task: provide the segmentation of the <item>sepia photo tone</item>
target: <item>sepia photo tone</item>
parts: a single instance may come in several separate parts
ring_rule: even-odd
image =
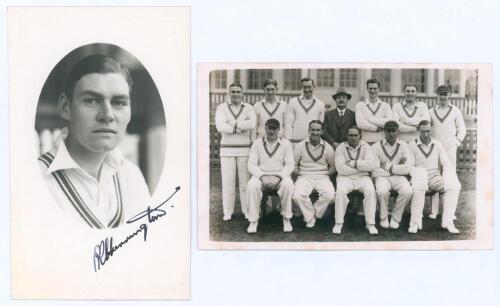
[[[476,198],[478,109],[482,107],[478,95],[479,70],[473,66],[424,68],[380,64],[373,67],[341,67],[316,67],[304,65],[288,69],[238,69],[210,69],[208,87],[210,139],[209,158],[210,169],[209,190],[209,240],[216,245],[243,246],[237,242],[370,242],[453,241],[476,240],[477,218]],[[411,244],[401,244],[398,248],[411,248]],[[273,146],[273,132],[278,140]]]
[[[161,175],[166,145],[165,117],[161,99],[152,78],[138,59],[120,47],[109,44],[97,43],[78,47],[62,59],[50,73],[40,95],[35,124],[39,143],[39,158],[42,174],[53,196],[63,211],[83,225],[97,228],[116,227],[122,224],[148,203]]]

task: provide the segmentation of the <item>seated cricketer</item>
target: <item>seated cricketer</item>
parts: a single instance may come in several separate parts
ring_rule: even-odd
[[[264,191],[276,190],[280,200],[280,210],[283,217],[283,232],[291,232],[293,229],[290,220],[292,216],[292,206],[293,182],[290,176],[294,169],[294,159],[292,145],[288,140],[279,137],[280,124],[278,120],[272,118],[267,121],[265,125],[265,136],[254,141],[251,148],[248,163],[248,169],[252,176],[247,187],[247,195],[248,211],[247,218],[250,222],[247,232],[252,233],[257,232],[258,221],[260,213],[260,205]]]
[[[363,207],[365,215],[366,227],[370,234],[377,235],[378,231],[375,225],[376,201],[376,195],[374,186],[369,174],[375,167],[376,161],[370,146],[366,142],[360,141],[361,136],[361,132],[358,127],[352,126],[347,133],[347,141],[338,146],[335,152],[335,163],[338,174],[337,177],[337,190],[335,200],[335,225],[332,230],[333,234],[340,234],[343,226],[345,213],[349,200],[347,194],[355,190],[362,192],[364,196],[363,203]]]
[[[132,88],[132,79],[127,68],[111,57],[100,55],[92,55],[82,59],[71,68],[65,83],[64,91],[59,98],[58,109],[60,116],[69,122],[53,149],[39,157],[39,163],[46,182],[52,194],[61,208],[74,219],[93,228],[115,228],[140,212],[148,205],[150,195],[142,174],[137,166],[125,159],[117,147],[126,133],[126,129],[131,117],[131,105],[130,92]]]
[[[458,234],[459,230],[455,226],[453,222],[461,186],[453,166],[442,143],[431,137],[431,123],[426,120],[422,120],[418,126],[420,137],[409,143],[410,149],[413,155],[415,165],[415,169],[412,173],[412,181],[414,192],[411,204],[411,215],[409,233],[415,233],[422,228],[422,216],[425,200],[425,189],[437,192],[433,196],[432,201],[439,201],[439,193],[444,192],[443,210],[441,226],[445,229],[454,234]]]
[[[376,193],[379,203],[380,226],[383,228],[390,228],[395,229],[399,228],[404,209],[412,197],[412,188],[406,176],[409,175],[412,165],[412,158],[407,143],[398,139],[399,131],[398,123],[394,121],[387,121],[384,126],[385,139],[373,144],[372,148],[376,161],[376,168],[371,172],[375,182]],[[395,206],[392,211],[390,223],[388,215],[389,209],[389,198],[391,190],[395,190],[398,194]]]
[[[314,227],[317,218],[322,218],[330,202],[334,200],[335,196],[335,188],[330,180],[330,176],[336,173],[334,149],[325,141],[321,139],[322,129],[323,123],[318,120],[314,120],[309,123],[309,138],[297,144],[294,150],[295,164],[295,171],[299,177],[295,183],[293,199],[300,209],[307,227],[310,228]],[[319,195],[318,200],[313,205],[309,197],[313,190],[317,191]]]

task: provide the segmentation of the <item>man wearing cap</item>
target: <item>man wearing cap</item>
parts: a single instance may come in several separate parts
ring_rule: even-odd
[[[278,120],[281,127],[279,137],[283,137],[283,132],[285,119],[285,115],[287,110],[287,103],[283,101],[279,101],[276,95],[277,89],[278,91],[277,81],[272,79],[265,79],[263,86],[264,95],[265,93],[264,99],[255,103],[253,107],[256,115],[257,128],[256,129],[256,137],[259,138],[265,135],[265,124],[268,119],[274,118]]]
[[[466,128],[462,113],[456,106],[450,104],[448,98],[450,92],[448,86],[442,85],[437,88],[438,101],[437,105],[430,110],[430,115],[432,126],[431,131],[432,137],[440,141],[443,145],[447,153],[453,168],[456,169],[456,164],[457,148],[462,145],[462,143],[466,135]],[[439,201],[435,199],[432,203],[431,213],[428,218],[434,219],[436,218],[439,210]]]
[[[375,235],[379,233],[375,225],[376,201],[376,195],[374,186],[369,174],[375,167],[376,161],[370,146],[365,142],[360,140],[361,136],[361,132],[358,127],[353,126],[348,129],[347,136],[347,141],[340,144],[335,152],[335,163],[338,174],[337,179],[337,190],[335,198],[335,225],[332,230],[333,234],[340,234],[343,226],[345,213],[349,200],[347,194],[355,190],[357,190],[364,194],[363,205],[365,216],[366,227],[370,234]]]
[[[299,208],[306,223],[306,227],[311,228],[315,226],[316,218],[322,218],[330,202],[334,200],[335,194],[335,190],[330,178],[336,171],[334,150],[328,143],[321,139],[322,129],[323,122],[317,120],[312,120],[309,125],[309,138],[297,144],[294,150],[295,164],[295,172],[299,175],[295,184],[293,199]],[[319,196],[318,200],[313,205],[309,197],[313,190],[317,191]]]
[[[242,102],[243,92],[242,84],[237,83],[232,83],[229,87],[229,91],[230,103],[221,103],[217,108],[215,118],[216,128],[221,134],[220,150],[221,162],[223,221],[227,221],[231,220],[234,210],[235,200],[235,190],[236,178],[238,176],[241,207],[243,214],[247,215],[246,194],[246,188],[249,176],[247,169],[248,158],[251,142],[250,136],[253,129],[255,129],[255,115],[251,105]]]
[[[406,84],[404,87],[405,100],[401,103],[394,103],[392,111],[394,121],[398,122],[399,128],[399,139],[407,142],[412,141],[418,137],[418,132],[417,130],[419,122],[423,120],[430,120],[430,117],[427,105],[423,102],[416,102],[417,88],[415,84]]]
[[[372,173],[372,175],[375,180],[375,185],[377,197],[380,205],[379,213],[380,217],[380,226],[383,228],[390,228],[395,229],[399,228],[404,209],[407,204],[410,200],[412,195],[412,188],[409,181],[405,176],[409,175],[412,163],[412,158],[407,143],[398,139],[399,131],[398,123],[394,121],[387,121],[384,126],[385,139],[377,142],[372,145],[372,150],[376,160],[376,166]],[[395,190],[398,194],[395,206],[392,211],[390,223],[388,216],[389,198],[391,190]]]
[[[441,142],[431,137],[431,125],[429,121],[423,120],[419,125],[419,137],[409,143],[410,150],[414,161],[415,167],[412,171],[413,196],[411,202],[411,215],[409,233],[415,233],[422,228],[422,216],[425,200],[425,186],[429,190],[436,191],[433,197],[439,201],[439,193],[444,192],[442,223],[441,226],[446,229],[451,233],[455,234],[459,233],[453,222],[454,216],[458,201],[459,194],[461,186],[455,171]]]
[[[438,140],[443,144],[453,166],[456,168],[456,155],[457,147],[461,145],[466,135],[466,128],[462,113],[457,107],[449,103],[449,90],[447,86],[442,85],[437,88],[438,100],[437,105],[430,110],[430,114],[432,126],[431,133],[432,133],[432,137]]]
[[[375,79],[370,79],[366,82],[368,93],[368,100],[357,103],[355,112],[356,122],[358,126],[362,131],[362,140],[369,143],[373,143],[382,140],[384,137],[383,129],[384,125],[387,121],[392,120],[392,111],[389,104],[381,101],[378,97],[378,94],[380,86],[380,82]]]
[[[343,142],[347,140],[347,129],[353,125],[356,125],[355,116],[354,112],[347,108],[347,103],[352,98],[351,94],[347,93],[345,89],[341,88],[332,96],[336,104],[336,108],[330,110],[325,113],[325,118],[323,126],[323,139],[331,145],[335,149]]]
[[[294,169],[294,158],[292,145],[289,141],[279,136],[280,125],[278,120],[271,118],[266,122],[265,126],[266,136],[255,140],[251,148],[248,163],[248,169],[252,176],[247,187],[247,196],[248,210],[247,219],[251,222],[246,232],[251,233],[257,232],[258,221],[260,213],[260,207],[263,191],[277,190],[278,195],[280,199],[280,210],[283,217],[283,232],[291,232],[293,229],[290,220],[292,216],[292,206],[293,182],[290,176]]]
[[[319,120],[323,122],[325,113],[325,104],[317,98],[312,95],[315,87],[314,81],[308,77],[301,80],[303,95],[290,99],[285,119],[285,137],[294,144],[298,143],[308,137],[308,124],[313,120]]]

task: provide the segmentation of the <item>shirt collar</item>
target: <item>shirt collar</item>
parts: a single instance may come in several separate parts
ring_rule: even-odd
[[[280,102],[278,98],[279,97],[275,97],[274,101],[271,103],[273,104],[277,103],[276,104]],[[263,103],[264,103],[268,105],[272,104],[270,103],[272,102],[267,102],[265,98],[261,100],[262,102]]]
[[[283,138],[279,137],[277,138],[277,142],[272,145],[276,145],[276,143],[282,144],[282,139]],[[268,144],[266,145],[271,145],[267,140],[267,138],[264,134],[263,139],[264,143]]]
[[[346,149],[354,150],[354,151],[361,147],[362,143],[361,141],[359,142],[357,147],[353,148],[349,145],[347,141],[346,140],[345,145]]]
[[[418,107],[418,102],[415,100],[413,103],[412,107]],[[402,105],[408,107],[409,107],[406,99],[405,99]]]
[[[306,97],[302,94],[300,97],[300,100],[303,101],[311,101],[316,100],[316,97],[313,95],[310,99],[304,98]]]
[[[346,112],[347,108],[345,108],[342,110],[341,110],[338,108],[336,108],[339,115],[341,114],[341,111],[344,115]]]
[[[400,144],[400,139],[398,138],[392,147],[391,145],[390,145],[386,139],[385,137],[382,141],[383,145],[385,145],[391,147],[391,148],[398,144]]]
[[[47,170],[48,174],[58,170],[71,169],[80,169],[85,172],[76,162],[69,153],[65,144],[65,140],[67,137],[67,129],[65,128],[59,137],[55,140],[56,146],[56,151],[53,162],[50,165]],[[118,148],[117,148],[110,152],[109,152],[104,160],[104,164],[108,166],[117,171],[119,170],[124,161],[124,157]]]
[[[442,107],[438,102],[435,107],[437,109],[443,108],[450,107],[451,107],[451,105],[449,101],[443,106],[445,107]]]
[[[373,104],[377,105],[382,102],[377,96],[377,101]],[[371,103],[368,98],[365,102],[365,106],[366,105],[372,104]]]
[[[434,143],[435,143],[435,142],[434,138],[431,138],[431,140],[428,145],[426,145],[421,141],[420,137],[417,137],[416,139],[416,143],[417,145],[421,145],[421,144],[425,146],[429,146]]]
[[[320,141],[318,145],[323,145],[324,146],[325,145],[325,141],[322,139],[320,139]],[[311,144],[312,145],[309,138],[308,139],[307,137],[306,142]]]

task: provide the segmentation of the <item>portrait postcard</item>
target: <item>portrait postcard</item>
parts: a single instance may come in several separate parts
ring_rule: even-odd
[[[198,149],[198,248],[206,249],[391,250],[464,250],[493,248],[493,221],[492,64],[388,63],[201,63],[197,65]]]
[[[8,38],[11,246],[11,297],[15,299],[156,300],[169,299],[184,300],[190,297],[190,9],[186,7],[7,7]]]

